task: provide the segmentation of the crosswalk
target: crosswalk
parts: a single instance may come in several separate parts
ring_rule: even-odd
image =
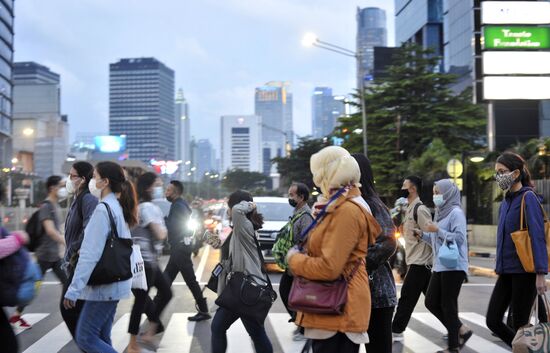
[[[196,323],[187,321],[187,317],[195,313],[173,313],[168,320],[165,331],[160,340],[157,352],[162,353],[182,352],[187,353],[206,353],[210,351],[210,337],[209,322]],[[405,342],[394,345],[394,353],[432,353],[445,348],[445,343],[441,337],[446,331],[439,321],[432,315],[426,312],[415,312],[405,334]],[[473,329],[474,334],[463,351],[468,353],[481,352],[501,353],[510,352],[508,348],[492,336],[485,325],[485,316],[472,312],[460,313],[461,320]],[[292,338],[292,332],[295,328],[294,324],[288,323],[288,315],[284,313],[270,313],[266,321],[266,327],[268,334],[272,341],[275,353],[300,353],[304,345],[303,341],[295,342]],[[56,353],[60,351],[69,352],[68,347],[75,347],[69,332],[64,323],[59,321],[50,329],[46,330],[43,336],[24,349],[22,353]],[[253,346],[244,327],[238,320],[228,331],[228,348],[227,353],[254,353]],[[127,332],[130,314],[126,313],[117,317],[113,325],[112,334],[112,345],[119,352],[123,352],[127,346],[129,338]],[[17,331],[16,334],[21,337],[40,326],[52,314],[42,313],[30,313],[23,316],[29,323],[33,324],[33,329],[26,331]],[[364,347],[359,351],[365,353]]]

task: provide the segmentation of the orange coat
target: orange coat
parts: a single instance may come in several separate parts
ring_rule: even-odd
[[[327,213],[310,234],[307,243],[308,254],[296,254],[289,259],[289,266],[293,274],[312,280],[331,281],[336,279],[344,273],[348,276],[359,259],[365,259],[368,245],[374,243],[375,239],[381,232],[381,228],[372,215],[362,206],[350,199],[361,195],[357,187],[350,189],[347,195],[342,196],[327,208]],[[371,306],[371,301],[368,277],[365,266],[361,264],[348,286],[348,298],[342,315],[327,315],[298,312],[296,323],[306,328],[313,328],[343,332],[366,332],[369,325]]]

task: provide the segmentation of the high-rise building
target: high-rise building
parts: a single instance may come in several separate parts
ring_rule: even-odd
[[[387,46],[386,12],[382,9],[374,7],[369,7],[361,9],[357,7],[357,26],[356,51],[360,56],[360,63],[357,69],[357,86],[361,88],[361,80],[369,80],[374,67],[374,47],[379,46]]]
[[[262,140],[263,144],[262,151],[264,165],[262,171],[266,176],[276,172],[275,166],[271,164],[271,159],[278,157],[285,156],[287,145],[292,146],[294,135],[293,130],[292,95],[289,91],[290,84],[286,82],[272,81],[261,87],[256,88],[255,93],[255,115],[260,116],[261,120]]]
[[[2,167],[10,167],[12,156],[12,107],[13,103],[12,96],[12,91],[13,87],[12,80],[13,50],[14,28],[14,0],[0,0],[0,25],[1,29],[0,34],[0,130],[0,163]]]
[[[129,158],[146,162],[152,159],[163,160],[174,160],[176,156],[176,129],[174,109],[174,71],[155,58],[129,58],[110,64],[110,92],[109,123],[111,135],[126,135]]]
[[[14,64],[13,75],[13,149],[17,156],[19,166],[26,172],[33,172],[43,178],[62,172],[62,166],[65,161],[69,147],[68,141],[69,133],[69,127],[66,115],[61,115],[60,100],[61,93],[60,84],[60,75],[51,71],[48,67],[32,62],[20,62]]]
[[[198,180],[199,181],[208,173],[217,169],[215,166],[215,158],[214,151],[213,147],[211,143],[208,139],[199,139],[196,144],[197,148],[197,159],[196,164]]]
[[[225,172],[233,169],[240,169],[245,171],[258,172],[263,172],[261,141],[262,139],[261,117],[254,115],[231,115],[231,116],[221,116],[221,172]]]
[[[395,0],[395,24],[396,42],[398,46],[405,42],[415,43],[425,48],[430,48],[434,51],[433,56],[443,57],[443,0]],[[442,72],[445,66],[444,65],[443,59],[439,68]]]
[[[337,119],[345,114],[345,104],[342,96],[333,96],[331,87],[315,87],[312,98],[312,134],[314,138],[321,138],[330,135],[333,131],[337,124]]]
[[[176,160],[182,160],[184,163],[191,160],[190,145],[190,141],[191,137],[190,132],[190,126],[189,107],[184,95],[183,90],[180,88],[177,92],[175,104],[176,143]]]

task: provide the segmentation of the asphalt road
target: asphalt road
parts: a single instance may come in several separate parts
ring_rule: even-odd
[[[32,328],[18,334],[21,352],[30,353],[78,352],[62,320],[58,309],[61,287],[52,273],[47,273],[44,283],[38,296],[25,312],[26,318],[34,323]],[[162,318],[167,329],[163,335],[159,335],[159,352],[181,352],[206,353],[210,352],[210,322],[189,323],[186,317],[195,313],[194,300],[179,275],[173,287],[174,296]],[[475,335],[461,352],[467,353],[480,352],[511,352],[489,332],[484,323],[487,304],[494,285],[494,279],[490,278],[470,276],[470,282],[464,285],[459,298],[459,303],[462,321],[474,330]],[[447,347],[442,338],[444,330],[441,324],[424,308],[422,296],[417,306],[405,335],[405,342],[394,344],[394,353],[431,353]],[[294,342],[292,338],[293,324],[288,323],[288,316],[279,298],[272,308],[266,322],[267,332],[272,341],[275,353],[300,352],[304,342]],[[129,299],[119,302],[112,333],[113,346],[120,352],[124,351],[129,339],[127,333],[129,313],[134,299]],[[254,352],[244,327],[238,321],[228,332],[228,353],[243,353]],[[196,272],[202,285],[208,280],[210,272],[218,260],[218,252],[204,247],[199,256],[194,259]],[[210,311],[215,311],[215,294],[207,289],[205,294],[211,307]],[[493,259],[475,259],[471,262],[476,265],[484,264],[491,268]],[[272,281],[277,288],[280,278],[280,273],[270,272]],[[163,258],[163,264],[168,259]]]

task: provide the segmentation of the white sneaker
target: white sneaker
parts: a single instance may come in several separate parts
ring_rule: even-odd
[[[404,334],[402,333],[392,333],[392,336],[393,342],[400,342],[404,341]]]

